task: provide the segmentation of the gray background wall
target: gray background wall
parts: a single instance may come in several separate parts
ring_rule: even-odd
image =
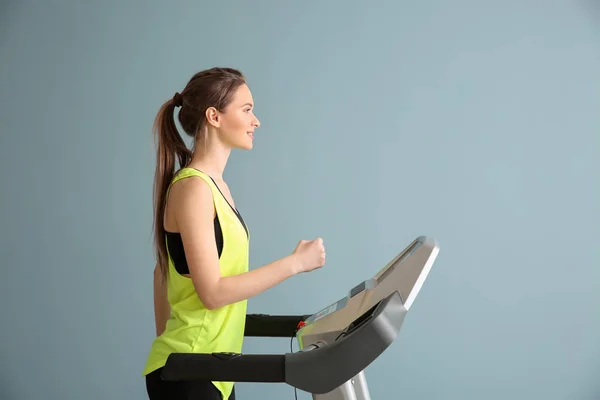
[[[240,68],[249,78],[261,120],[253,152],[233,153],[226,177],[252,232],[253,268],[290,253],[299,239],[323,236],[328,249],[328,264],[323,270],[294,278],[250,301],[250,312],[281,313],[314,312],[345,295],[350,287],[371,276],[419,234],[433,236],[441,243],[441,255],[407,319],[398,341],[366,370],[373,399],[600,399],[597,371],[600,366],[599,272],[600,202],[599,124],[600,12],[592,1],[537,1],[481,2],[463,0],[418,2],[173,2],[151,5],[145,1],[73,2],[2,2],[0,25],[0,173],[2,190],[0,214],[1,277],[0,282],[0,399],[144,399],[145,390],[141,372],[154,331],[152,302],[151,193],[154,159],[151,123],[160,104],[182,88],[193,72],[216,65]],[[293,389],[284,385],[239,384],[239,398],[293,399]],[[287,352],[289,340],[248,340],[246,352]]]

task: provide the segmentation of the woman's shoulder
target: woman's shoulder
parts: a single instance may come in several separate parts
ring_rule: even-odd
[[[180,218],[190,218],[198,213],[202,214],[211,215],[214,213],[213,206],[213,191],[208,180],[202,179],[203,177],[197,174],[185,175],[179,179],[174,179],[170,190],[169,201],[172,208]]]
[[[191,196],[201,196],[210,195],[212,191],[210,178],[205,174],[200,171],[189,168],[178,170],[174,176],[171,183],[171,191],[180,193]]]
[[[193,177],[199,177],[208,182],[211,178],[207,174],[200,170],[195,168],[189,167],[184,167],[175,172],[173,179],[173,183],[182,179]]]

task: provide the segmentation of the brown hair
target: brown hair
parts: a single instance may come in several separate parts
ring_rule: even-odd
[[[199,134],[204,131],[206,110],[210,107],[214,107],[221,112],[231,102],[236,91],[241,85],[246,83],[245,77],[240,71],[230,68],[215,68],[197,72],[189,81],[182,92],[175,95],[161,106],[155,119],[153,129],[157,146],[155,172],[153,190],[154,218],[154,245],[158,264],[162,272],[162,277],[166,278],[168,271],[168,261],[163,217],[166,205],[167,190],[175,174],[175,159],[177,158],[180,168],[186,167],[192,159],[192,150],[188,149],[176,127],[174,117],[175,106],[181,107],[178,118],[182,128],[186,134],[193,138],[195,143]]]

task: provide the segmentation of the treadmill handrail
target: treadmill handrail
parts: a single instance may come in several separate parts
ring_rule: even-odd
[[[268,354],[264,355],[227,353],[174,353],[169,355],[161,374],[162,379],[168,381],[218,381],[241,382],[263,382],[280,383],[285,382],[285,354]]]
[[[319,394],[329,392],[350,379],[364,369],[372,362],[393,342],[401,326],[406,312],[398,292],[394,292],[365,315],[361,316],[344,331],[337,340],[330,344],[310,350],[284,354],[245,354],[223,353],[204,354],[188,353],[174,353],[169,356],[162,372],[163,379],[173,381],[182,380],[186,381],[201,380],[244,382],[284,382],[307,392]]]
[[[311,315],[280,315],[258,314],[247,314],[246,319],[244,337],[295,337],[299,324],[307,319]]]

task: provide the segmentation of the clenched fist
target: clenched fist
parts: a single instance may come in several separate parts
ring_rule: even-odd
[[[313,240],[300,240],[295,249],[293,254],[297,259],[299,263],[299,272],[308,272],[321,267],[325,264],[326,253],[322,238],[318,238]]]

